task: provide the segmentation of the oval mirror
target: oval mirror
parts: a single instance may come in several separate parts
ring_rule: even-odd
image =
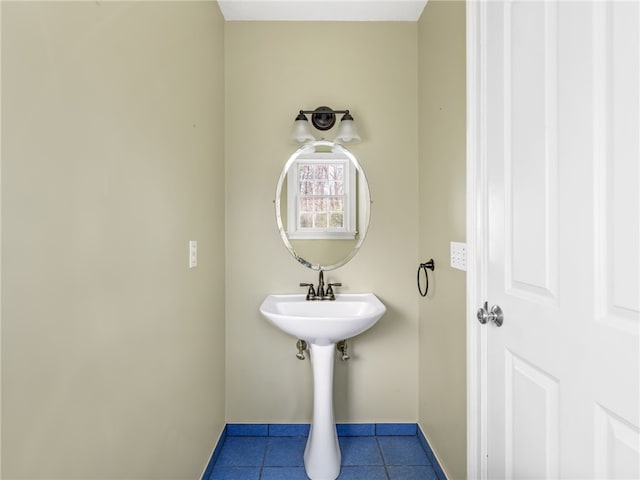
[[[329,141],[321,140],[306,144],[293,153],[284,166],[278,181],[275,200],[275,209],[278,228],[284,244],[297,261],[307,267],[316,270],[332,270],[344,265],[355,255],[363,242],[368,228],[370,215],[370,195],[365,173],[355,156],[342,145]]]

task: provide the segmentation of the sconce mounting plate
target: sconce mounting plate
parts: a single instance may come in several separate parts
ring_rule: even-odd
[[[312,123],[315,128],[319,130],[324,131],[331,129],[335,125],[336,119],[335,112],[329,107],[325,106],[321,106],[315,109],[311,117]]]

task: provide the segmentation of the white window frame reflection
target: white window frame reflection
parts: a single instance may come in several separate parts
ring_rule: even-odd
[[[354,239],[356,235],[356,169],[352,162],[345,155],[331,154],[316,154],[302,155],[296,159],[287,175],[287,208],[288,230],[287,234],[290,239]],[[301,225],[300,201],[303,197],[309,199],[319,199],[342,198],[343,206],[343,227],[325,227],[305,226]],[[342,194],[337,195],[327,190],[307,195],[301,193],[301,180],[300,169],[307,165],[315,166],[324,165],[330,165],[343,166]],[[327,179],[327,184],[332,183]],[[325,213],[330,214],[330,210]]]

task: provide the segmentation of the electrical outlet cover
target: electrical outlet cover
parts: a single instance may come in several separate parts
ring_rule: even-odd
[[[466,243],[456,242],[450,242],[450,263],[451,267],[461,270],[466,271]]]

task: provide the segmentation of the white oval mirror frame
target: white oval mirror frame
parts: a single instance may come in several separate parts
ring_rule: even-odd
[[[347,263],[359,250],[366,236],[369,224],[371,203],[369,188],[365,173],[355,156],[343,146],[337,143],[324,140],[320,140],[307,143],[294,152],[283,167],[277,185],[275,197],[275,210],[278,229],[285,246],[296,260],[306,267],[315,270],[332,270],[340,267]],[[356,178],[357,203],[356,208],[357,214],[355,238],[348,240],[316,239],[303,240],[291,239],[287,232],[286,218],[287,194],[287,176],[296,161],[302,158],[312,158],[315,153],[320,155],[328,152],[349,160],[350,164],[354,166]]]

